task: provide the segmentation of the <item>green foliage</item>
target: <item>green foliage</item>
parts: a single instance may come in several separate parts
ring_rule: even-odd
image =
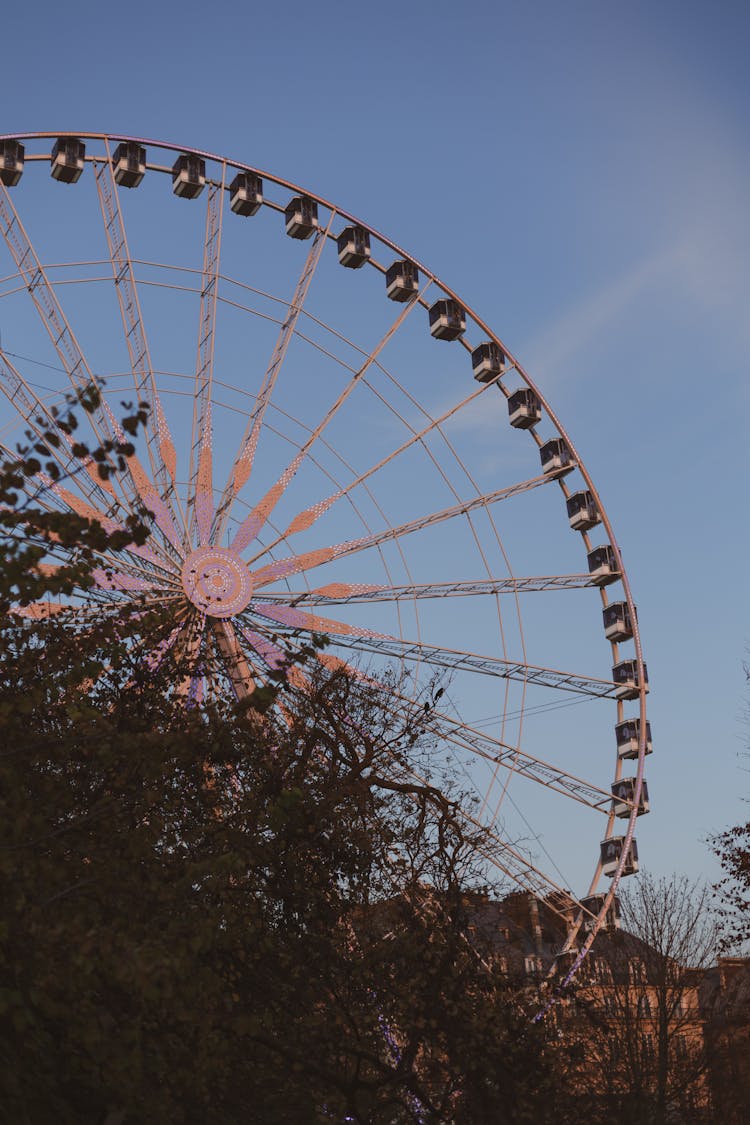
[[[172,622],[136,606],[131,612],[27,621],[6,612],[0,619],[0,782],[6,810],[0,821],[0,1120],[16,1125],[269,1122],[544,1122],[564,1120],[552,1097],[554,1066],[545,1026],[531,1025],[524,996],[489,968],[493,950],[471,934],[472,893],[485,876],[476,856],[490,845],[462,813],[464,797],[447,778],[429,779],[431,701],[395,719],[387,690],[340,670],[326,671],[318,658],[322,637],[299,647],[293,658],[304,666],[310,690],[291,692],[284,676],[241,705],[186,706],[180,653],[148,657]],[[7,551],[0,563],[0,607],[86,587],[97,550],[124,546],[97,524],[20,500],[46,452],[31,448],[0,468]],[[53,575],[38,567],[56,537],[79,548],[71,564]],[[104,471],[128,451],[109,445],[92,458]],[[125,532],[141,543],[146,533],[136,519]],[[71,413],[57,425],[76,429]]]
[[[0,458],[0,529],[4,555],[0,575],[0,613],[6,613],[13,604],[28,605],[46,594],[67,596],[91,585],[90,572],[98,552],[117,551],[132,543],[144,544],[149,532],[140,512],[127,517],[118,529],[109,532],[96,520],[68,511],[60,511],[45,503],[51,485],[65,483],[69,474],[85,472],[90,463],[100,481],[108,481],[114,472],[122,472],[134,448],[132,443],[108,438],[93,448],[73,436],[79,427],[75,407],[92,416],[101,404],[98,387],[88,386],[66,400],[64,408],[51,407],[48,416],[37,417],[14,454]],[[146,405],[122,404],[131,412],[122,418],[121,427],[133,437],[148,418]],[[58,544],[66,550],[66,560],[52,574],[48,567],[41,573],[40,566]],[[60,464],[69,466],[67,475]]]
[[[385,729],[378,694],[353,684],[343,673],[313,675],[313,692],[287,700],[286,717],[220,708],[188,709],[156,678],[125,657],[116,673],[105,668],[102,636],[78,633],[73,668],[68,630],[57,619],[23,632],[8,626],[0,638],[0,782],[13,814],[2,822],[0,888],[6,908],[0,953],[4,1103],[13,1121],[97,1122],[110,1106],[123,1107],[132,1121],[217,1122],[256,1121],[545,1121],[545,1043],[505,981],[487,972],[469,942],[466,883],[472,879],[474,848],[451,801],[409,780],[402,756],[411,728]],[[95,689],[82,696],[79,685],[98,672]],[[366,740],[353,732],[366,722]]]
[[[724,878],[715,887],[722,930],[722,948],[726,951],[738,951],[747,953],[750,948],[750,820],[744,824],[737,825],[715,836],[711,841],[712,848],[720,863]],[[750,684],[750,665],[745,664],[744,668],[746,680]]]

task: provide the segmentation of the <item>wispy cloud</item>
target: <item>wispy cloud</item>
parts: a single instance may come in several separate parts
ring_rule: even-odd
[[[624,315],[627,308],[643,293],[671,276],[677,267],[683,252],[679,246],[672,246],[639,263],[609,283],[565,310],[553,323],[536,335],[523,360],[524,364],[533,375],[538,375],[545,389],[561,373],[569,374],[570,363]]]
[[[660,203],[653,214],[643,216],[644,230],[661,247],[612,277],[611,281],[570,305],[528,345],[522,360],[545,388],[563,375],[569,380],[576,360],[606,335],[631,341],[632,311],[639,301],[650,300],[652,310],[664,309],[671,321],[683,319],[687,327],[703,317],[706,329],[722,337],[714,342],[729,357],[744,357],[750,342],[750,210],[750,171],[741,153],[718,136],[707,138],[700,159],[692,163],[689,174],[656,155],[650,169],[653,190]]]

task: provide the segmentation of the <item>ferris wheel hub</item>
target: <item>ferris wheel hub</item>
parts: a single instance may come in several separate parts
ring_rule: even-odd
[[[228,548],[204,547],[193,551],[186,560],[182,569],[182,586],[188,600],[207,616],[218,618],[228,618],[243,611],[247,606],[252,595],[252,583],[249,571],[243,561]]]

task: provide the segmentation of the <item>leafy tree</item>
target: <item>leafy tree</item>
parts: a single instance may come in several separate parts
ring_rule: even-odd
[[[723,878],[716,887],[719,900],[719,913],[722,924],[722,948],[726,950],[750,948],[750,819],[745,824],[733,827],[714,837],[712,841],[713,850],[718,858],[723,872]],[[750,683],[750,666],[745,665],[745,677]]]
[[[717,886],[721,902],[719,910],[722,921],[722,944],[725,949],[747,946],[750,941],[750,820],[746,823],[728,830],[714,838],[713,846],[725,876]]]
[[[721,931],[721,950],[730,956],[722,957],[715,971],[708,999],[711,1018],[711,1042],[714,1101],[723,1121],[738,1125],[746,1120],[750,1094],[750,985],[750,829],[749,821],[722,832],[711,840],[712,848],[720,863],[723,875],[715,888]],[[750,665],[744,667],[746,679],[750,683]]]
[[[272,691],[239,705],[217,702],[188,707],[179,687],[187,672],[185,651],[153,654],[168,625],[159,612],[134,611],[28,620],[7,612],[0,620],[0,781],[7,811],[0,821],[0,1120],[19,1125],[179,1122],[535,1122],[564,1119],[553,1097],[555,1065],[546,1027],[531,1024],[524,995],[488,966],[493,949],[470,937],[472,891],[487,877],[478,856],[492,845],[464,814],[466,797],[446,777],[430,777],[429,697],[409,714],[393,715],[388,687],[320,663],[315,645],[297,647],[309,687],[292,692],[282,676]],[[28,482],[39,474],[38,458],[24,451],[0,468],[0,501],[9,550],[0,562],[0,599],[6,605],[84,586],[106,531],[89,521],[28,503]],[[66,571],[50,575],[40,568],[45,549],[61,537],[82,547]],[[105,467],[128,450],[108,448],[97,463]],[[136,519],[127,534],[144,534]]]
[[[132,543],[144,544],[149,531],[138,512],[127,517],[117,529],[108,531],[97,521],[68,510],[63,512],[44,502],[53,486],[69,482],[68,477],[77,472],[86,472],[88,467],[96,478],[106,482],[115,471],[122,471],[134,449],[132,442],[109,439],[92,448],[77,436],[79,411],[92,415],[100,405],[100,390],[92,386],[66,398],[63,407],[51,407],[48,416],[35,418],[35,428],[28,430],[14,453],[6,449],[0,455],[0,534],[4,553],[0,570],[0,613],[7,613],[12,605],[26,606],[47,594],[66,595],[92,584],[90,573],[98,552],[118,551]],[[129,412],[121,420],[122,431],[134,437],[149,415],[145,405],[122,404]],[[44,565],[44,559],[59,545],[67,553],[64,561],[52,567]],[[68,474],[60,467],[68,465]]]

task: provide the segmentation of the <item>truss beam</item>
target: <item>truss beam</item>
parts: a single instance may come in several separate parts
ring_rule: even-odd
[[[381,545],[453,518],[544,485],[558,476],[558,472],[545,474],[428,514],[398,526],[384,529],[369,536],[298,555],[266,565],[253,573],[253,584],[256,588],[363,550]]]
[[[373,584],[331,583],[310,591],[288,591],[277,593],[263,590],[258,593],[258,600],[306,605],[337,605],[376,602],[398,602],[427,599],[502,594],[512,595],[522,593],[591,587],[595,584],[590,575],[582,574],[518,577],[390,586]]]
[[[91,385],[99,389],[97,380],[86,362],[74,333],[58,301],[52,286],[4,185],[0,185],[0,229],[34,305],[73,389],[79,393]],[[90,422],[99,442],[113,436],[102,407],[103,403],[90,416]]]
[[[115,181],[108,139],[106,140],[107,162],[94,164],[95,179],[125,336],[137,399],[149,403],[151,411],[146,430],[149,461],[154,479],[163,498],[176,493],[176,452],[156,386],[131,257],[129,251],[117,186]]]
[[[206,547],[209,543],[213,513],[212,433],[211,404],[217,306],[223,213],[225,166],[223,166],[221,184],[212,183],[209,187],[205,229],[196,367],[196,371],[188,493],[190,539],[196,529],[199,544]]]
[[[240,452],[233,466],[215,515],[212,541],[217,542],[220,538],[233,501],[250,477],[264,416],[303,308],[309,287],[321,256],[335,213],[331,213],[326,231],[316,231],[267,368],[256,401],[240,445]],[[252,512],[239,528],[231,547],[239,553],[254,537]]]
[[[439,647],[420,642],[401,641],[395,638],[380,638],[361,635],[357,641],[337,640],[337,645],[378,654],[388,658],[432,665],[454,671],[466,671],[518,681],[528,684],[600,698],[615,698],[616,684],[612,681],[585,676],[575,673],[557,670]]]

